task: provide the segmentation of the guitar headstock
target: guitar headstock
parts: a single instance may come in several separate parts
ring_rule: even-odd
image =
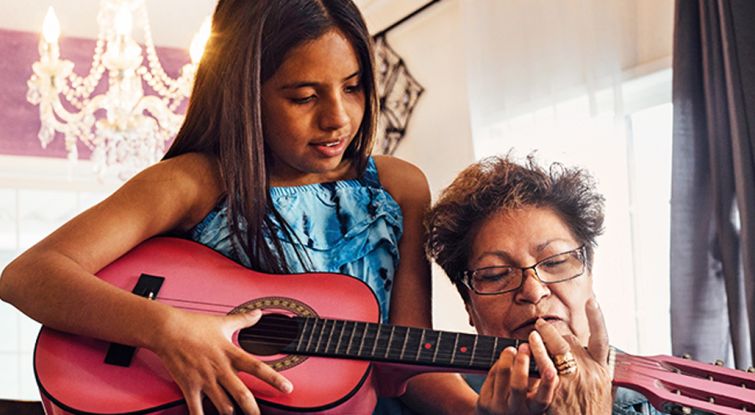
[[[706,364],[683,358],[662,355],[647,357],[634,356],[626,354],[617,354],[613,384],[635,390],[645,395],[654,407],[664,412],[685,414],[690,413],[692,408],[720,415],[741,415],[747,413],[755,413],[755,373],[726,368],[719,364]]]

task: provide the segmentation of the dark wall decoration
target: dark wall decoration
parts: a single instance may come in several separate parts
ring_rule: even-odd
[[[377,58],[377,75],[379,98],[381,107],[378,126],[378,133],[375,151],[380,154],[393,154],[405,134],[411,113],[424,89],[409,72],[403,60],[388,44],[384,34],[375,38],[375,46]]]

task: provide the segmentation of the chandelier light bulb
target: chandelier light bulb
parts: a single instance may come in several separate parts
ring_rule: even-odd
[[[57,42],[61,31],[59,21],[56,15],[52,6],[50,6],[45,17],[43,24],[43,37],[45,41],[52,44]]]
[[[204,52],[205,47],[211,33],[211,17],[206,17],[197,33],[193,37],[190,47],[190,53],[191,59],[193,64],[198,64]]]
[[[40,126],[38,137],[43,147],[58,137],[63,139],[69,160],[78,160],[77,146],[88,149],[95,172],[102,178],[113,175],[125,180],[161,158],[166,146],[179,130],[184,118],[181,108],[192,89],[197,65],[190,63],[184,64],[177,79],[167,75],[160,63],[149,27],[145,0],[102,0],[98,21],[100,28],[88,73],[84,75],[74,72],[74,62],[60,58],[57,40],[61,32],[59,23],[52,8],[47,12],[39,45],[40,59],[32,64],[33,73],[27,82],[27,101],[39,106]],[[201,58],[202,48],[210,30],[208,22],[204,38],[196,41],[197,58]],[[143,47],[130,37],[134,31],[144,32]]]
[[[116,34],[121,36],[128,37],[131,35],[132,28],[133,22],[132,13],[127,4],[122,4],[118,9],[114,19],[114,29]]]

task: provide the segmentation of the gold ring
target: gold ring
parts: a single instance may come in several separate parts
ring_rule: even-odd
[[[566,353],[561,354],[553,356],[554,363],[559,375],[566,375],[575,373],[577,370],[577,362],[572,353],[567,351]]]

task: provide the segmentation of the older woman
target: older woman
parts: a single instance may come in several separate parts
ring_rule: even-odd
[[[582,414],[623,414],[656,413],[642,396],[628,390],[612,391],[607,333],[592,288],[592,263],[596,238],[603,230],[603,198],[595,190],[591,177],[582,170],[553,165],[547,170],[540,167],[530,158],[526,164],[518,164],[507,158],[492,157],[466,168],[442,194],[427,216],[427,252],[445,271],[463,298],[471,323],[480,334],[530,340],[517,350],[511,348],[504,350],[482,385],[476,388],[480,394],[476,412],[483,414],[535,414],[539,413]],[[529,359],[534,359],[541,373],[540,378],[528,378]]]

